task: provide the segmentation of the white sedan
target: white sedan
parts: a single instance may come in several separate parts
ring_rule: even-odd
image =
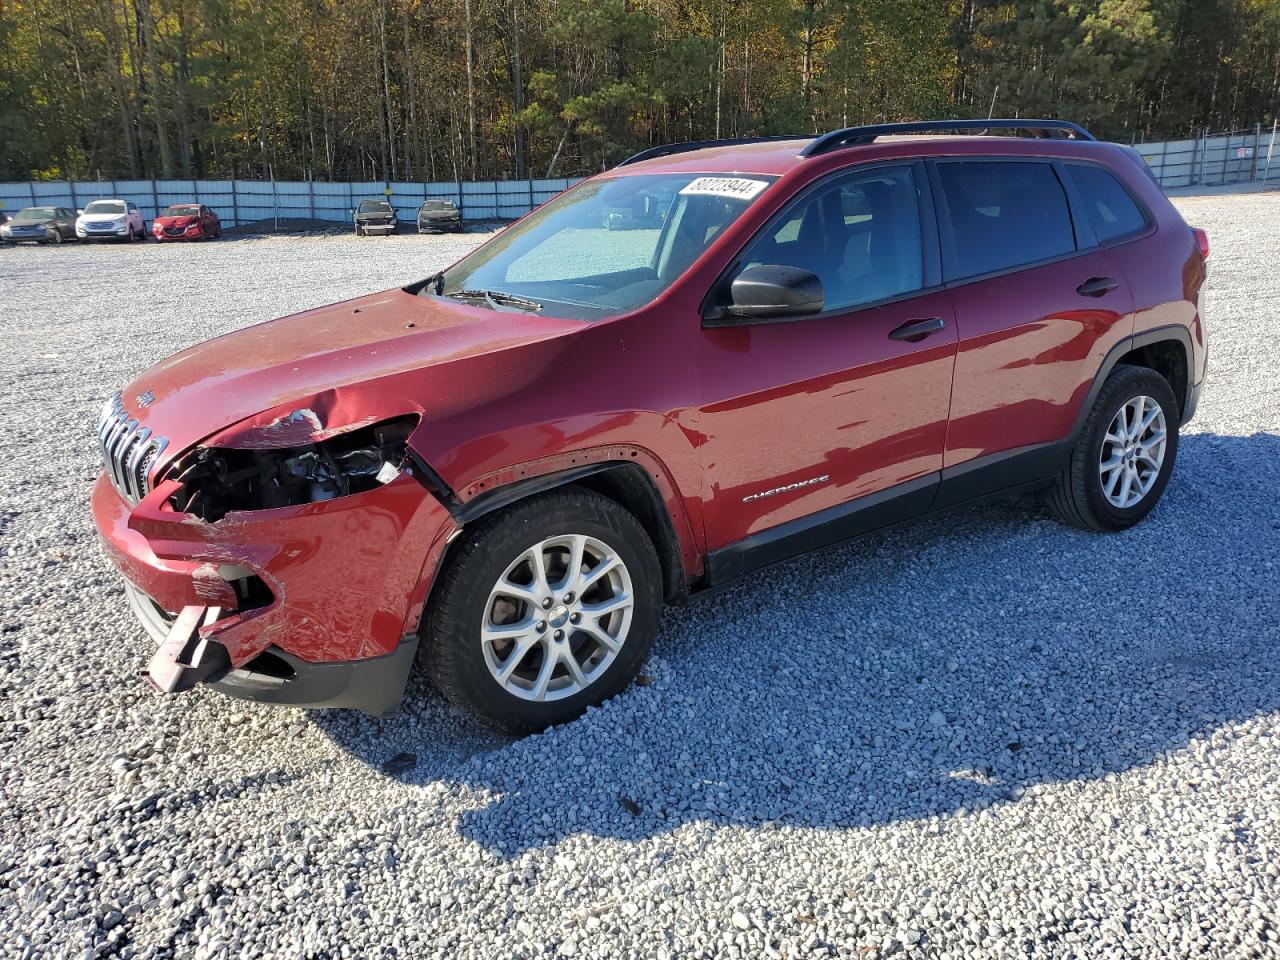
[[[81,239],[121,239],[129,241],[146,238],[146,229],[142,215],[134,203],[116,199],[103,199],[90,202],[77,218],[75,226],[76,236]]]

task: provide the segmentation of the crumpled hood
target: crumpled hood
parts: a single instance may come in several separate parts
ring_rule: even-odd
[[[221,433],[217,442],[242,446],[283,446],[325,436],[382,419],[425,410],[432,397],[423,388],[423,370],[496,351],[512,350],[580,328],[581,323],[524,313],[502,312],[417,296],[395,289],[265,322],[198,344],[153,366],[122,390],[123,405],[143,426],[170,441],[158,468],[194,444]]]
[[[154,219],[154,223],[163,227],[185,227],[198,222],[199,217],[192,215],[182,215],[180,216],[158,216]]]

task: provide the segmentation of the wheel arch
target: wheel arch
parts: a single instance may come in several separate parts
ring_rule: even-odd
[[[654,543],[662,567],[664,600],[680,602],[687,597],[690,581],[701,573],[702,558],[679,492],[662,464],[651,452],[635,446],[621,446],[567,453],[545,461],[516,466],[475,481],[456,493],[446,490],[442,492],[460,529],[486,516],[543,493],[569,486],[579,486],[611,499],[634,515]],[[448,551],[440,564],[448,563]]]
[[[1185,422],[1190,419],[1192,394],[1190,381],[1193,352],[1191,333],[1185,326],[1174,324],[1145,331],[1127,337],[1114,346],[1104,359],[1077,414],[1071,437],[1077,436],[1107,379],[1118,365],[1124,364],[1149,368],[1160,374],[1169,382],[1177,401],[1181,420]]]

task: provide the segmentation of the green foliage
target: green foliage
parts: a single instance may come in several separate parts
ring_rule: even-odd
[[[440,179],[469,176],[591,172],[653,142],[815,131],[856,123],[960,115],[1008,115],[1069,116],[1114,139],[1184,135],[1196,127],[1237,127],[1275,116],[1280,105],[1280,0],[35,0],[0,0],[0,177],[276,177]]]

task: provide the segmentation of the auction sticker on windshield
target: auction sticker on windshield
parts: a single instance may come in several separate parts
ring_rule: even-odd
[[[710,195],[745,200],[751,200],[768,186],[770,182],[736,177],[707,177],[697,177],[678,192],[685,195]]]

